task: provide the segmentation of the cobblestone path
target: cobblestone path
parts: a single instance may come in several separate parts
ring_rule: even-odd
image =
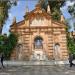
[[[69,66],[70,65],[61,65],[63,66],[59,65],[61,66],[56,65],[54,66],[6,66],[5,68],[1,68],[0,71],[0,75],[75,75],[75,67],[74,65],[71,69]]]

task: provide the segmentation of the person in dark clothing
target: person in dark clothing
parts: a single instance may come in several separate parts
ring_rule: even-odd
[[[4,62],[4,54],[2,52],[1,57],[1,64],[4,69],[3,60]]]
[[[74,65],[72,61],[73,61],[73,54],[70,53],[69,56],[69,60],[70,66],[71,68],[73,64]]]

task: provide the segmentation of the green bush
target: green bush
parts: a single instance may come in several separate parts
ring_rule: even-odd
[[[67,44],[69,52],[75,54],[75,43],[74,38],[72,38],[68,36],[67,40]]]
[[[3,52],[5,56],[5,59],[9,59],[12,52],[12,51],[16,45],[17,43],[17,37],[14,33],[10,33],[8,37],[1,35],[0,38],[0,43],[1,41],[0,46],[0,52]]]

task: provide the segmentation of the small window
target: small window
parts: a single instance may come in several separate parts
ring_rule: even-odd
[[[34,48],[35,48],[39,49],[43,47],[43,42],[42,44],[43,40],[40,36],[37,36],[34,40]]]

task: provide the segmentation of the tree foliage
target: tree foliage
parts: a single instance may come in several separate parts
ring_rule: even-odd
[[[10,58],[10,56],[12,52],[12,51],[16,45],[17,43],[17,36],[15,34],[11,33],[9,33],[11,34],[7,37],[3,35],[0,36],[0,52],[3,52],[7,60],[7,58]]]
[[[73,38],[68,38],[68,42],[69,50],[71,50],[71,52],[75,54],[75,39]],[[73,5],[69,6],[68,5],[68,10],[72,17],[73,18],[75,18],[75,2]],[[75,22],[74,24],[74,31],[75,29]]]
[[[72,27],[69,25],[68,20],[66,20],[66,24],[67,26],[66,26],[66,33],[67,35],[66,38],[67,38],[67,48],[68,48],[69,53],[75,54],[75,40],[74,37],[72,36],[72,32],[69,32],[69,30]],[[72,37],[71,36],[72,36]]]
[[[4,46],[4,41],[8,38],[6,36],[2,35],[0,35],[0,51],[1,53],[4,47],[3,44]]]
[[[5,21],[8,17],[8,10],[10,9],[12,5],[16,5],[16,0],[0,0],[0,34],[1,34],[3,26],[3,25],[5,22]]]
[[[75,18],[75,2],[72,6],[68,6],[68,10],[69,12],[72,16],[73,17]]]
[[[65,1],[66,0],[39,0],[39,2],[41,5],[41,7],[45,9],[46,10],[47,10],[47,6],[49,3],[50,6],[52,17],[54,20],[59,20],[60,18],[61,11],[60,13],[60,7],[64,5]]]
[[[75,40],[72,38],[68,36],[67,39],[67,43],[68,49],[70,53],[75,54]]]

